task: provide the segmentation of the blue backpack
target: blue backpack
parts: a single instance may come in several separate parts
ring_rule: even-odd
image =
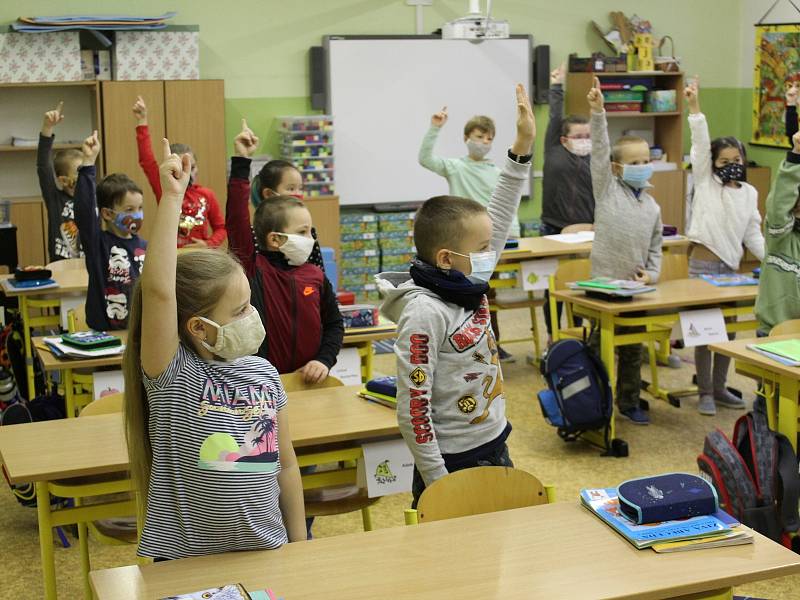
[[[607,454],[612,452],[612,446],[609,440],[609,431],[613,408],[613,398],[605,366],[587,344],[579,340],[567,339],[559,341],[552,345],[542,363],[541,370],[549,388],[538,393],[538,398],[544,418],[551,425],[557,428],[558,435],[566,441],[575,441],[583,432],[603,429]],[[624,455],[617,452],[621,449],[616,449],[613,454]]]

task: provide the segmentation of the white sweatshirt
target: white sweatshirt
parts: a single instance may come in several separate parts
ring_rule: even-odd
[[[742,243],[761,261],[764,256],[764,238],[761,231],[761,219],[758,209],[756,188],[745,182],[740,182],[740,187],[724,186],[718,177],[714,175],[711,153],[711,143],[705,116],[700,113],[689,115],[688,120],[692,137],[691,158],[694,189],[688,235],[690,241],[701,244],[711,250],[727,265],[734,270],[738,269],[743,255]]]

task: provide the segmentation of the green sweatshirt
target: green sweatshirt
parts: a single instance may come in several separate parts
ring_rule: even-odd
[[[786,159],[782,164],[767,200],[766,209],[766,250],[760,277],[759,290],[755,308],[760,330],[768,332],[775,326],[787,320],[800,318],[800,232],[795,229],[795,215],[794,210],[798,200],[798,188],[800,184],[800,155],[788,151]]]
[[[431,125],[423,140],[418,157],[419,163],[424,167],[447,179],[449,186],[450,195],[473,199],[488,207],[491,196],[497,185],[501,170],[490,160],[475,161],[467,156],[459,158],[444,158],[434,155],[433,151],[440,129]],[[515,213],[509,233],[509,238],[520,238],[520,229],[518,219]]]

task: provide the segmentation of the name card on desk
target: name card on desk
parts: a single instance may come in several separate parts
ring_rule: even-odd
[[[386,495],[411,491],[414,464],[414,460],[404,440],[394,440],[364,444],[362,446],[364,457],[358,464],[358,477],[359,485],[367,487],[369,497],[378,497]]]
[[[354,347],[343,347],[340,351],[337,357],[337,362],[331,369],[329,374],[340,379],[345,386],[362,384],[361,364],[361,360],[358,349]]]
[[[686,347],[704,346],[713,343],[728,341],[726,326],[722,312],[720,308],[679,312],[680,323],[683,340]]]
[[[536,291],[549,289],[549,277],[555,273],[558,266],[558,258],[547,258],[522,262],[520,266],[520,271],[521,287],[526,291]]]

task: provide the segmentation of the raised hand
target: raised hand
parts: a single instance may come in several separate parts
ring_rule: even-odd
[[[589,104],[592,112],[599,113],[604,111],[604,100],[600,85],[599,77],[594,77],[593,87],[589,91],[587,98]]]
[[[700,112],[699,97],[699,78],[695,76],[694,80],[690,81],[686,86],[684,90],[684,96],[687,101],[690,114],[696,114]]]
[[[551,71],[550,76],[550,85],[563,85],[565,78],[565,74],[566,68],[563,62],[559,67]]]
[[[792,152],[796,154],[800,154],[800,131],[797,131],[792,138],[793,147]]]
[[[101,147],[97,131],[95,130],[92,135],[85,139],[82,144],[81,149],[83,157],[82,166],[90,166],[95,164],[98,155]]]
[[[44,116],[42,128],[42,134],[48,137],[52,134],[53,129],[64,119],[63,110],[63,101],[60,101],[55,110],[47,111]]]
[[[800,91],[800,82],[796,81],[788,82],[786,84],[786,88],[785,97],[787,106],[797,106],[798,94]]]
[[[147,125],[147,108],[145,102],[141,96],[137,96],[136,102],[134,104],[132,109],[135,117],[137,119],[138,125]]]
[[[448,119],[447,108],[445,105],[440,111],[434,114],[431,118],[431,124],[433,127],[440,128],[444,126]]]
[[[522,84],[517,84],[516,89],[517,117],[516,130],[517,128],[516,138],[512,148],[512,152],[518,155],[526,155],[531,153],[532,146],[536,135],[536,127],[533,112],[527,92]]]
[[[189,182],[191,171],[191,159],[188,153],[180,156],[171,152],[169,142],[165,137],[163,140],[163,152],[164,160],[159,167],[161,185],[164,196],[172,195],[182,200],[184,194]]]
[[[253,156],[259,144],[259,139],[248,126],[245,119],[242,119],[242,131],[238,134],[234,140],[234,147],[237,155],[242,157],[249,158]]]

